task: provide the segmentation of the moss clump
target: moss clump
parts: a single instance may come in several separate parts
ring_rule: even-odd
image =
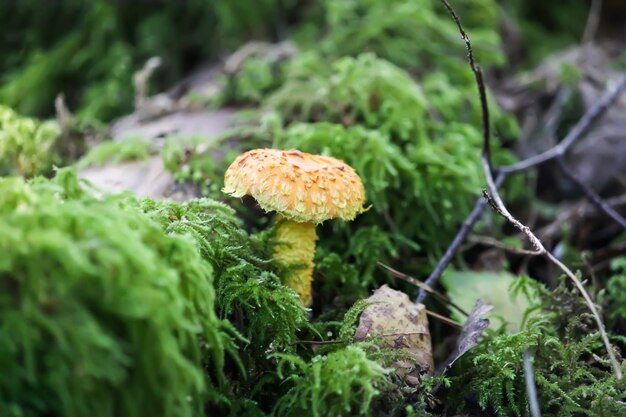
[[[183,138],[174,136],[167,138],[165,145],[161,151],[161,156],[165,168],[173,174],[177,182],[183,182],[188,181],[197,185],[201,190],[203,194],[213,197],[218,197],[223,183],[222,175],[218,173],[220,167],[222,174],[225,170],[224,164],[216,163],[215,147],[207,143],[207,139],[203,137],[195,137]]]
[[[295,292],[281,284],[280,271],[281,267],[270,260],[273,249],[269,245],[269,235],[252,236],[242,229],[233,209],[224,204],[208,199],[193,200],[186,203],[158,202],[147,199],[141,202],[142,209],[151,217],[159,222],[168,233],[186,234],[193,237],[204,259],[213,267],[214,283],[217,292],[216,309],[222,317],[231,319],[232,323],[238,323],[238,328],[252,345],[247,353],[258,358],[265,358],[268,349],[275,351],[289,350],[292,342],[296,340],[296,332],[305,322],[305,312]]]
[[[376,127],[383,133],[387,133],[398,139],[406,140],[424,134],[424,125],[419,122],[425,118],[427,103],[425,97],[419,86],[413,82],[407,73],[396,66],[367,53],[356,58],[343,58],[334,63],[330,73],[311,73],[304,77],[294,75],[276,92],[268,98],[267,105],[279,113],[286,121],[323,121],[341,123],[347,125],[362,124],[366,127]]]
[[[379,388],[389,384],[386,376],[387,372],[380,364],[370,359],[364,350],[356,346],[350,346],[327,355],[320,355],[315,357],[308,363],[296,356],[290,355],[280,355],[279,375],[283,376],[281,369],[291,367],[285,382],[292,386],[288,392],[279,400],[274,410],[274,415],[286,417],[290,416],[309,415],[316,417],[327,416],[368,416],[373,414],[371,407],[372,401],[379,393]]]
[[[68,105],[81,120],[108,120],[131,111],[133,100],[133,73],[139,70],[150,57],[159,56],[168,64],[158,70],[151,83],[160,91],[177,81],[203,61],[216,58],[226,50],[234,48],[250,38],[276,38],[285,13],[295,16],[301,5],[296,1],[268,0],[251,3],[247,0],[217,1],[192,0],[187,2],[166,2],[155,8],[153,4],[130,2],[111,2],[106,0],[74,1],[43,5],[36,1],[28,0],[18,3],[0,2],[0,26],[8,33],[14,34],[0,46],[0,77],[3,81],[0,91],[0,101],[30,115],[44,116],[50,114],[55,96],[63,91],[68,98]],[[188,28],[187,36],[181,36],[177,28]]]
[[[492,334],[474,349],[463,360],[464,364],[456,370],[458,377],[453,379],[451,401],[459,401],[460,397],[453,387],[459,387],[467,398],[476,398],[481,408],[493,410],[499,416],[525,416],[529,414],[524,378],[523,353],[528,350],[534,355],[534,375],[537,386],[538,399],[542,415],[562,417],[576,415],[594,416],[623,415],[626,396],[626,384],[623,379],[618,381],[613,374],[604,346],[582,299],[576,291],[568,290],[563,284],[553,292],[527,279],[520,279],[517,291],[530,284],[543,298],[527,311],[537,313],[530,317],[524,329],[518,333],[508,335],[503,329]],[[623,348],[625,339],[616,337],[613,341]],[[626,369],[626,361],[622,361],[622,369]]]
[[[282,283],[281,277],[289,274],[282,267],[270,260],[273,249],[270,244],[273,229],[259,235],[250,235],[242,229],[233,209],[221,203],[207,199],[194,200],[181,204],[170,202],[157,202],[147,199],[141,202],[142,210],[161,225],[167,233],[184,234],[193,238],[202,256],[212,266],[216,293],[215,309],[221,318],[228,319],[245,339],[235,361],[227,363],[229,394],[227,402],[213,405],[209,410],[217,415],[239,415],[264,416],[284,391],[277,376],[275,360],[267,356],[273,353],[294,353],[298,330],[307,328],[306,313],[296,293]]]
[[[243,62],[241,69],[234,74],[230,75],[223,75],[221,81],[223,88],[215,97],[209,98],[209,102],[214,105],[237,104],[241,103],[248,104],[252,103],[257,104],[261,102],[267,94],[275,90],[284,82],[286,62],[280,61],[272,61],[266,58],[250,57]]]
[[[109,163],[116,164],[127,161],[140,160],[145,160],[150,156],[151,150],[151,145],[150,141],[140,137],[130,137],[119,141],[114,141],[110,140],[102,142],[92,149],[77,162],[76,166],[79,168],[84,168],[98,166],[102,166]]]
[[[54,164],[60,163],[61,159],[56,149],[57,143],[61,135],[61,129],[57,123],[53,121],[42,122],[29,118],[21,116],[8,107],[0,105],[0,175],[20,175],[26,177],[50,173]]]
[[[392,0],[388,1],[370,0],[345,1],[341,0],[325,0],[326,19],[328,33],[322,43],[322,50],[329,55],[336,57],[348,55],[355,56],[363,52],[373,52],[385,59],[404,68],[416,70],[423,75],[434,68],[438,71],[453,71],[458,73],[458,65],[464,63],[465,49],[458,39],[458,31],[437,0]],[[496,30],[499,19],[498,9],[494,0],[481,0],[479,1],[462,1],[460,5],[456,4],[472,37],[480,62],[489,65],[504,62],[504,57],[500,47],[500,40]],[[464,10],[469,12],[466,22]]]
[[[358,124],[388,134],[393,141],[418,141],[433,134],[433,128],[438,133],[446,128],[448,123],[467,123],[479,127],[481,119],[480,111],[470,73],[459,63],[454,71],[462,75],[461,81],[454,83],[452,74],[438,72],[425,75],[417,80],[412,79],[405,70],[372,54],[362,54],[355,58],[349,57],[339,59],[329,67],[320,68],[316,65],[303,65],[304,57],[292,62],[290,72],[284,84],[264,102],[266,107],[279,113],[286,122],[302,121],[309,122],[326,121],[350,126]],[[515,137],[518,132],[513,118],[504,115],[492,101],[492,118],[497,135],[506,138]]]
[[[611,265],[614,274],[608,281],[606,285],[606,295],[605,293],[608,314],[610,315],[611,319],[626,319],[626,258],[622,257],[613,261]]]
[[[71,416],[143,416],[150,414],[169,416],[197,416],[206,404],[225,400],[224,354],[232,347],[226,324],[218,319],[214,311],[215,293],[212,284],[212,268],[201,256],[192,239],[177,233],[165,233],[159,225],[144,215],[131,200],[113,198],[97,199],[82,189],[73,173],[63,169],[53,181],[38,180],[30,185],[17,178],[0,179],[0,192],[4,197],[0,206],[0,332],[11,337],[0,338],[0,408],[10,416],[58,415]]]

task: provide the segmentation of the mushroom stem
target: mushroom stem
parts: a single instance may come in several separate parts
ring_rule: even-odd
[[[274,256],[277,259],[287,266],[293,266],[285,280],[285,284],[296,291],[299,295],[302,302],[306,307],[310,306],[312,299],[312,278],[314,266],[315,244],[317,237],[315,230],[315,224],[311,222],[301,223],[295,222],[280,215],[276,216],[277,227],[275,240],[278,242]]]

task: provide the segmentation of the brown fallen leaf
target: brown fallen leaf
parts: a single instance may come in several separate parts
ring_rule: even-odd
[[[359,324],[353,338],[354,341],[364,341],[371,337],[382,337],[386,342],[383,346],[387,348],[400,349],[405,349],[409,359],[398,361],[393,364],[398,376],[405,377],[407,382],[412,385],[419,385],[420,375],[425,374],[432,374],[434,369],[431,340],[425,306],[423,304],[415,305],[405,293],[391,289],[386,284],[378,289],[366,301],[372,304],[365,308],[361,315]]]

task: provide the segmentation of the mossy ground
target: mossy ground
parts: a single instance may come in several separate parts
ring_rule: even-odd
[[[171,4],[156,13],[97,0],[92,6],[66,1],[58,21],[85,13],[84,21],[69,33],[49,21],[50,9],[26,4],[18,10],[3,4],[18,20],[44,21],[20,45],[39,49],[46,41],[53,44],[44,54],[21,59],[13,51],[0,49],[7,62],[0,99],[27,114],[48,115],[53,96],[71,78],[77,85],[70,99],[84,123],[107,120],[130,109],[132,69],[155,52],[170,63],[162,78],[175,81],[189,65],[254,37],[282,38],[283,21],[295,22],[289,29],[301,52],[278,63],[252,57],[234,74],[222,77],[223,89],[217,96],[195,98],[212,106],[235,105],[254,106],[244,122],[207,147],[200,138],[169,137],[162,149],[140,139],[103,143],[76,163],[61,156],[62,128],[55,122],[30,119],[7,107],[0,107],[0,188],[0,416],[138,416],[152,414],[167,416],[355,416],[529,415],[521,358],[525,350],[533,354],[542,415],[625,415],[626,387],[613,377],[599,338],[578,295],[562,284],[554,289],[521,276],[511,291],[529,298],[528,318],[517,333],[494,329],[444,377],[424,377],[421,386],[411,386],[389,371],[400,352],[382,349],[377,342],[351,342],[365,297],[385,282],[414,295],[415,287],[393,280],[376,265],[379,261],[421,278],[429,273],[468,213],[484,182],[478,156],[481,148],[480,111],[462,43],[439,1],[324,0],[300,9],[295,1],[262,1],[252,9],[247,1],[189,2],[186,8]],[[327,222],[318,228],[312,310],[306,311],[295,292],[283,284],[293,271],[273,258],[275,230],[270,217],[220,193],[225,169],[238,153],[256,147],[294,148],[344,159],[362,176],[371,208],[351,223]],[[158,153],[178,181],[198,183],[205,197],[182,203],[138,200],[131,195],[101,195],[77,178],[74,168],[55,170],[54,165],[88,166],[144,158]],[[503,14],[494,0],[455,3],[473,39],[481,63],[491,69],[506,62],[498,29]],[[624,261],[619,259],[597,300],[605,309],[608,327],[623,369],[626,340],[618,333],[624,329]],[[494,161],[500,165],[516,160],[509,147],[521,133],[517,123],[490,99],[495,137]],[[431,320],[436,362],[448,356],[451,330]],[[507,200],[517,204],[534,198],[521,179],[505,183]],[[184,36],[157,30],[171,23],[203,29]],[[518,17],[532,13],[532,3],[513,2]],[[498,231],[496,219],[488,218],[479,228]],[[531,40],[542,30],[530,24],[523,29]],[[212,149],[226,148],[224,160],[215,160]],[[428,307],[448,315],[445,309],[429,300]],[[223,46],[205,43],[214,37],[223,40]]]

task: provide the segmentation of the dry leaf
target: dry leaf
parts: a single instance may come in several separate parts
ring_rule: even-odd
[[[405,293],[391,289],[386,284],[378,289],[366,301],[373,304],[366,307],[361,315],[359,325],[354,336],[354,341],[364,341],[371,337],[381,337],[388,342],[383,346],[388,348],[405,349],[410,359],[397,362],[393,365],[398,375],[407,378],[407,382],[413,385],[419,385],[420,375],[425,373],[432,374],[434,369],[431,340],[426,312],[423,304],[415,305]]]
[[[448,364],[444,367],[443,375],[450,369],[455,362],[478,343],[478,339],[489,325],[489,320],[481,317],[489,312],[495,307],[485,304],[480,298],[476,303],[474,308],[464,324],[462,331],[457,340],[455,351],[451,357]]]

